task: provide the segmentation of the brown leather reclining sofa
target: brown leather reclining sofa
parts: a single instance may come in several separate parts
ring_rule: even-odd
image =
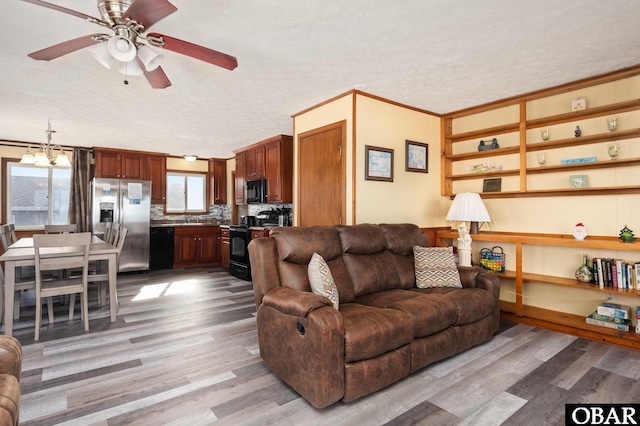
[[[317,408],[329,406],[339,400],[349,402],[385,387],[427,365],[458,353],[490,339],[499,327],[499,281],[496,275],[476,267],[458,267],[463,288],[437,288],[421,289],[416,287],[413,246],[428,246],[427,238],[416,225],[409,224],[362,224],[351,226],[282,227],[271,230],[270,237],[253,239],[248,247],[257,309],[257,324],[261,356],[274,373]],[[311,292],[307,268],[314,251],[325,259],[337,286],[339,295],[339,310],[325,297]]]
[[[0,425],[17,425],[19,421],[20,397],[21,393],[20,386],[20,379],[22,364],[22,349],[18,340],[13,337],[2,335],[0,338]]]

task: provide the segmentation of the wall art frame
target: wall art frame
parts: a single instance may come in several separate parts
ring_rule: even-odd
[[[409,140],[404,141],[406,145],[405,152],[405,171],[428,173],[428,144]]]
[[[365,145],[365,180],[393,182],[394,164],[394,150],[386,148]]]

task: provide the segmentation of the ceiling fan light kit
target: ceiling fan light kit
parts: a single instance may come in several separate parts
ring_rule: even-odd
[[[90,47],[89,52],[101,64],[109,69],[117,69],[125,75],[144,75],[153,88],[165,88],[172,85],[160,66],[163,61],[163,55],[156,52],[147,45],[176,52],[230,70],[237,68],[237,59],[232,56],[185,41],[157,33],[144,34],[148,28],[178,10],[167,0],[97,0],[100,19],[41,0],[21,0],[23,1],[75,16],[110,29],[114,34],[95,34],[82,37],[55,45],[27,55],[36,60],[51,60],[83,48]]]

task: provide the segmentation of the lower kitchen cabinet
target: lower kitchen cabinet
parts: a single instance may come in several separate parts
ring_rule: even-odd
[[[228,271],[230,263],[230,232],[229,228],[220,228],[220,252],[221,264],[224,269]]]
[[[218,226],[185,226],[183,227],[175,227],[174,240],[174,268],[197,266],[220,263],[219,245],[220,229]]]

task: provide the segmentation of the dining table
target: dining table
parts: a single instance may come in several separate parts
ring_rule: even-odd
[[[14,295],[16,280],[16,269],[22,267],[35,265],[35,253],[32,236],[20,239],[8,247],[6,251],[0,256],[0,262],[4,262],[4,273],[5,277],[4,292],[0,292],[0,297],[4,298],[4,334],[11,336],[13,329]],[[89,260],[106,260],[108,264],[108,275],[110,318],[111,322],[115,322],[117,315],[117,288],[116,284],[117,276],[117,259],[118,247],[107,243],[95,235],[92,235],[89,252]]]

